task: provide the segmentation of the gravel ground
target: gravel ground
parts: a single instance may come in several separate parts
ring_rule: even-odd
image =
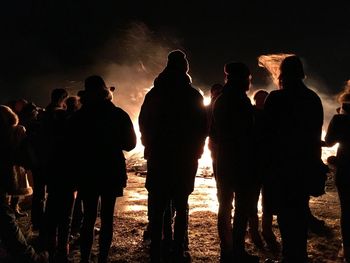
[[[143,241],[143,232],[147,225],[147,192],[144,188],[144,184],[145,178],[139,175],[133,173],[129,173],[128,187],[126,189],[124,197],[118,199],[117,202],[114,223],[114,235],[110,252],[110,262],[149,262],[148,252],[149,241]],[[189,240],[189,245],[192,262],[219,262],[219,243],[216,226],[217,216],[217,206],[215,184],[214,178],[203,178],[197,177],[195,190],[190,197]],[[321,197],[311,199],[311,207],[314,215],[326,222],[326,229],[321,234],[309,233],[308,249],[310,262],[319,263],[340,262],[341,245],[339,211],[339,204],[331,175],[328,181],[326,194]],[[279,258],[279,252],[274,252],[270,251],[265,247],[259,250],[252,244],[251,240],[247,237],[246,242],[248,251],[261,256],[261,263],[266,257]],[[30,241],[30,234],[29,217],[19,219],[20,226],[27,235]],[[78,245],[73,245],[69,257],[72,262],[79,262],[80,257]],[[276,219],[274,218],[273,229],[280,242],[280,236]],[[97,254],[97,242],[94,243],[93,254]],[[4,250],[0,250],[0,263],[2,259],[1,254]],[[95,224],[99,227],[99,219]],[[30,207],[26,210],[30,213]]]

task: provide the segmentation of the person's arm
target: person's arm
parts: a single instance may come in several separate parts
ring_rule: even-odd
[[[325,143],[328,147],[332,147],[333,146],[338,142],[339,142],[337,127],[337,115],[335,115],[331,120],[329,125],[327,131],[325,138]]]

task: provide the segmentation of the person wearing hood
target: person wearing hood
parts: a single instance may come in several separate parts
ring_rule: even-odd
[[[164,211],[170,200],[176,211],[174,234],[174,257],[179,261],[189,260],[190,256],[184,249],[185,234],[188,226],[188,198],[194,189],[194,183],[198,165],[198,159],[201,157],[208,128],[205,108],[202,95],[191,84],[191,78],[188,73],[189,65],[185,53],[180,50],[175,50],[169,53],[166,67],[154,81],[154,87],[146,94],[139,117],[139,125],[141,133],[141,140],[145,148],[144,156],[147,161],[148,172],[145,186],[148,191],[149,215],[151,230],[151,262],[157,262],[161,261],[160,254]]]
[[[70,163],[70,172],[76,181],[76,186],[83,203],[84,211],[84,215],[80,238],[81,262],[89,262],[93,240],[94,228],[97,215],[97,210],[99,199],[101,203],[101,209],[100,213],[101,221],[101,225],[99,241],[99,250],[98,263],[106,263],[113,235],[113,220],[116,198],[124,195],[122,190],[126,187],[127,177],[125,159],[123,151],[131,151],[136,145],[136,136],[131,119],[125,111],[113,104],[113,88],[108,88],[101,76],[93,75],[85,79],[85,87],[84,91],[79,93],[82,105],[81,109],[74,113],[69,120],[67,134],[69,143],[76,146],[76,150],[72,152],[72,156],[68,156]]]

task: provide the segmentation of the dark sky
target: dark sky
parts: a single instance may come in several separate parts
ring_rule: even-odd
[[[345,82],[350,76],[349,64],[350,60],[350,1],[327,1],[327,3],[319,3],[291,1],[226,1],[219,0],[211,1],[125,1],[93,1],[73,0],[47,1],[14,0],[1,3],[0,7],[1,37],[0,49],[1,59],[0,84],[1,101],[16,96],[28,96],[40,101],[44,93],[38,82],[43,78],[47,80],[44,85],[55,85],[46,79],[53,76],[52,81],[59,81],[59,76],[69,79],[81,79],[87,70],[102,60],[120,61],[137,60],[137,56],[145,56],[148,50],[137,50],[131,54],[133,47],[122,45],[109,53],[101,52],[112,40],[116,43],[124,43],[122,38],[132,23],[140,23],[146,27],[152,35],[153,43],[156,40],[170,48],[180,47],[186,51],[190,61],[191,73],[193,79],[209,86],[215,82],[222,82],[223,76],[222,70],[224,63],[233,60],[239,60],[248,64],[252,71],[254,83],[266,83],[266,72],[257,66],[257,57],[262,54],[279,53],[296,53],[305,61],[307,74],[318,80],[329,93],[334,93],[340,90]]]

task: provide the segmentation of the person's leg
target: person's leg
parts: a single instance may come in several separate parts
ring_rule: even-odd
[[[34,231],[39,231],[42,226],[43,219],[44,215],[44,210],[46,198],[45,193],[46,195],[45,184],[42,175],[38,169],[36,169],[32,171],[33,177],[33,189],[32,202],[31,217],[32,227]]]
[[[71,227],[71,235],[75,236],[76,235],[80,233],[81,225],[82,227],[83,214],[83,210],[82,201],[79,192],[78,192],[75,200],[74,201],[74,205],[72,218]]]
[[[60,198],[58,194],[53,192],[49,192],[47,197],[46,208],[45,212],[44,217],[43,227],[41,228],[40,233],[41,242],[44,248],[47,249],[50,255],[50,258],[53,258],[55,254],[57,243],[57,235],[58,217],[61,212],[61,211],[56,210],[60,202]]]
[[[252,194],[253,189],[245,188],[235,190],[235,207],[233,220],[232,233],[233,249],[233,253],[234,261],[236,260],[239,262],[259,262],[259,257],[248,254],[245,249],[245,236],[248,222],[248,218],[254,209],[254,198]]]
[[[259,228],[258,206],[258,203],[260,194],[260,190],[261,186],[256,184],[256,188],[253,194],[253,198],[252,198],[254,205],[253,203],[254,208],[248,220],[249,225],[248,232],[251,240],[258,248],[262,248],[263,247],[263,243],[260,235]]]
[[[307,214],[308,222],[308,226],[309,230],[317,234],[321,234],[324,232],[325,228],[325,223],[323,220],[319,219],[313,215],[310,206],[310,195],[308,198]]]
[[[172,200],[169,200],[166,206],[163,219],[163,241],[168,244],[172,244],[171,243],[173,239],[173,218],[175,210],[173,211],[174,204],[173,204]]]
[[[84,262],[89,262],[90,255],[93,242],[94,234],[94,227],[97,215],[97,208],[99,197],[98,193],[90,193],[82,196],[83,205],[84,209],[84,216],[83,223],[81,231],[81,242],[80,246],[81,256],[81,261]]]
[[[15,259],[15,262],[48,262],[48,258],[47,254],[37,254],[32,246],[28,245],[28,244],[21,230],[18,226],[16,220],[14,212],[10,207],[3,202],[0,202],[0,238],[3,244],[6,248],[11,256]]]
[[[262,195],[262,235],[269,248],[273,250],[279,250],[279,244],[275,235],[272,228],[273,218],[273,216],[272,211],[273,211],[271,202],[272,202],[269,198],[268,194],[266,192],[264,186],[261,191]]]
[[[167,203],[169,202],[169,198],[164,195],[164,194],[156,192],[149,192],[148,198],[152,205],[152,207],[150,211],[150,215],[152,219],[150,222],[151,230],[151,235],[150,256],[152,262],[160,262],[161,254],[161,244],[163,224],[164,211]]]
[[[68,245],[70,228],[72,211],[74,200],[74,192],[72,191],[65,191],[60,194],[60,203],[58,204],[58,208],[57,208],[60,212],[58,216],[58,229],[57,246],[58,254],[61,258],[65,259],[68,255],[69,251],[69,247]]]
[[[113,235],[113,219],[114,211],[115,207],[116,197],[115,195],[101,195],[101,210],[100,214],[101,218],[101,227],[99,241],[99,263],[103,263],[107,262],[108,256],[109,251]]]
[[[174,230],[174,234],[175,252],[178,256],[182,257],[184,256],[185,246],[185,241],[186,233],[188,230],[188,195],[186,194],[181,194],[173,197],[173,201],[176,213],[175,219]]]
[[[341,216],[340,220],[341,226],[341,231],[343,247],[344,259],[350,262],[350,195],[349,191],[350,183],[346,182],[342,182],[342,183],[337,182],[337,188],[339,197],[341,212]]]
[[[300,263],[307,262],[307,252],[308,210],[308,197],[301,197],[292,200],[288,199],[284,200],[283,204],[278,212],[277,218],[280,230],[282,241],[282,253],[283,259],[287,262],[296,263]]]
[[[221,251],[220,262],[226,262],[231,261],[233,251],[232,230],[232,211],[233,207],[232,204],[234,195],[232,189],[225,189],[222,187],[217,187],[217,195],[219,204],[218,213],[218,220],[217,225],[220,242],[220,247]]]

